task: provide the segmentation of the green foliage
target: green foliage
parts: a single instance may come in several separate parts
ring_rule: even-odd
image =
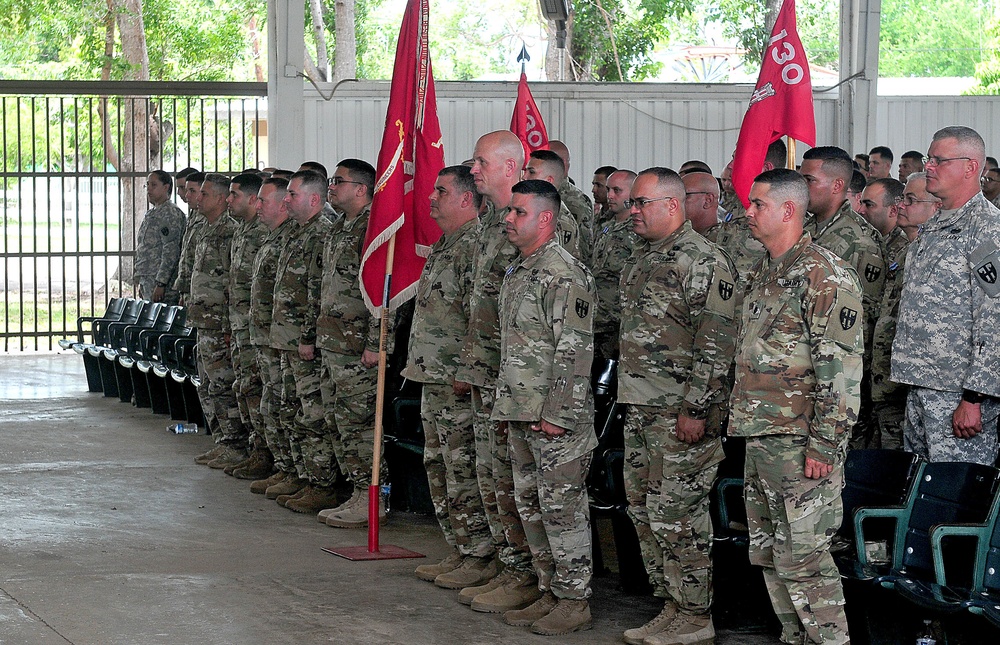
[[[987,40],[982,62],[977,64],[975,74],[979,84],[967,92],[970,94],[989,95],[1000,95],[1000,17],[993,17],[984,35]]]
[[[748,65],[755,68],[759,66],[764,48],[771,32],[765,24],[767,15],[767,4],[759,0],[717,0],[706,7],[708,17],[722,25],[724,35],[736,41],[745,52],[744,58]],[[801,0],[796,3],[796,17],[799,34],[810,62],[814,64],[836,68],[839,60],[839,3],[834,0]]]
[[[977,65],[981,60],[981,37],[984,29],[982,1],[974,0],[940,0],[934,3],[919,2],[915,0],[885,0],[882,5],[879,73],[885,77],[920,76],[973,76]]]

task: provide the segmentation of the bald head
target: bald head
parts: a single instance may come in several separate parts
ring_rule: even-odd
[[[549,140],[549,150],[556,153],[564,162],[565,170],[568,177],[570,166],[570,153],[568,147],[564,143],[559,140]]]
[[[502,130],[483,135],[476,143],[473,159],[472,172],[478,192],[498,208],[506,207],[510,204],[512,186],[520,180],[521,171],[524,165],[524,149],[520,140],[510,131]]]
[[[685,213],[697,232],[703,233],[718,222],[718,205],[720,197],[720,189],[719,184],[715,177],[705,172],[690,172],[682,176],[685,189]]]

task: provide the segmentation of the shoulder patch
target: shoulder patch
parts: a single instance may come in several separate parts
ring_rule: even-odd
[[[707,295],[705,308],[709,311],[720,315],[727,319],[731,319],[735,316],[736,288],[736,282],[731,272],[724,262],[719,262],[714,269],[710,288]]]
[[[884,273],[884,262],[881,257],[871,253],[866,252],[862,254],[859,271],[862,276],[866,285],[871,285],[877,283]]]
[[[837,289],[834,305],[826,329],[825,337],[847,348],[859,348],[862,342],[863,312],[862,304],[859,298],[853,292],[843,289]]]
[[[976,282],[991,298],[997,298],[1000,294],[1000,280],[998,280],[998,272],[1000,272],[1000,250],[994,242],[988,241],[979,246],[972,255],[973,271]]]
[[[570,288],[568,293],[564,324],[570,329],[592,333],[593,325],[594,296],[581,286],[574,284]]]

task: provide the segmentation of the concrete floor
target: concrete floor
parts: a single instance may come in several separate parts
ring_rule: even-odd
[[[425,560],[351,562],[322,552],[322,547],[366,544],[365,530],[337,530],[318,524],[314,517],[295,514],[248,491],[248,483],[193,463],[193,457],[211,447],[211,438],[201,435],[174,435],[165,431],[166,419],[87,391],[80,357],[70,353],[55,355],[5,355],[0,358],[0,578],[0,643],[35,645],[62,644],[121,644],[410,643],[616,643],[624,629],[641,624],[658,612],[652,598],[627,597],[615,591],[615,576],[595,580],[594,630],[555,639],[533,636],[525,629],[505,626],[497,615],[478,614],[456,602],[455,594],[414,578],[412,568]],[[382,542],[420,551],[435,561],[445,556],[447,548],[432,517],[394,513],[382,532]],[[721,633],[719,645],[778,642],[769,636]]]

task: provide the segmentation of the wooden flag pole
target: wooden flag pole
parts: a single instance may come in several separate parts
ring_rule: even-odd
[[[794,170],[796,169],[796,140],[790,136],[786,136],[787,146],[787,153],[786,168]]]

